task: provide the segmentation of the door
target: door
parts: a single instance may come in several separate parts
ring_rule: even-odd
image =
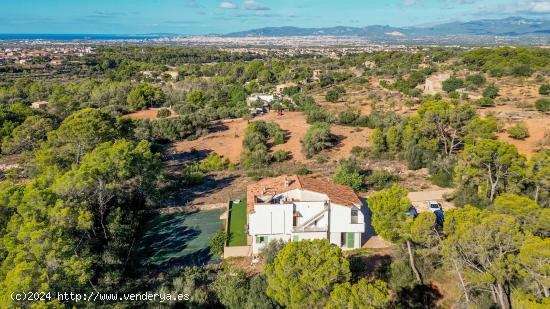
[[[349,232],[347,234],[347,248],[354,248],[354,243],[355,233]]]

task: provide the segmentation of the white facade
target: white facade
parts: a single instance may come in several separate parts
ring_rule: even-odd
[[[248,232],[252,239],[253,252],[258,253],[270,240],[281,239],[285,241],[296,241],[308,239],[327,239],[332,243],[344,249],[361,248],[361,236],[365,229],[364,216],[361,210],[361,205],[345,206],[331,202],[326,194],[300,189],[295,189],[272,196],[257,196],[258,200],[254,205],[254,211],[248,214]]]

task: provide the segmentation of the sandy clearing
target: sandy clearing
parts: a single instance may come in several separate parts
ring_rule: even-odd
[[[545,134],[550,135],[550,117],[546,116],[547,117],[528,119],[523,119],[519,122],[525,122],[529,130],[530,136],[524,140],[518,140],[510,138],[506,131],[502,132],[497,135],[500,140],[510,143],[516,146],[519,152],[525,155],[529,158],[539,150],[542,148],[550,149],[549,145],[544,146],[542,145]],[[513,125],[515,123],[507,123],[506,128]]]
[[[248,120],[238,119],[223,121],[211,129],[213,132],[194,141],[180,141],[173,144],[170,150],[172,154],[192,151],[193,149],[199,151],[213,151],[235,163],[240,161],[240,157],[242,150],[242,141],[244,137],[244,130],[248,124]],[[287,134],[287,143],[272,147],[271,151],[282,150],[290,151],[292,154],[292,160],[299,162],[308,162],[302,151],[302,146],[301,142],[309,126],[306,121],[304,114],[300,112],[287,112],[282,115],[275,113],[271,113],[255,118],[249,121],[262,120],[268,122],[276,122]],[[361,128],[357,129],[338,125],[332,125],[332,132],[338,136],[340,141],[335,147],[327,152],[331,159],[336,160],[349,157],[351,149],[355,146],[367,147],[371,130],[366,128]]]
[[[122,118],[139,119],[145,119],[154,120],[158,119],[157,115],[158,111],[162,108],[148,108],[150,109],[146,109],[122,116]],[[177,113],[170,109],[172,115],[168,118],[177,116]]]

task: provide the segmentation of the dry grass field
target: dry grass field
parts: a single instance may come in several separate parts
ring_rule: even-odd
[[[213,132],[196,140],[190,141],[180,141],[173,144],[171,153],[176,153],[189,152],[193,150],[202,151],[213,151],[233,162],[239,162],[242,149],[242,141],[244,137],[244,130],[249,122],[243,119],[234,119],[221,122]],[[287,139],[286,143],[272,147],[272,152],[280,149],[292,152],[292,161],[302,162],[306,162],[310,161],[303,155],[301,142],[309,126],[306,121],[304,114],[300,112],[287,112],[282,115],[275,113],[271,113],[255,118],[249,121],[261,120],[268,122],[276,122],[287,134]],[[338,138],[339,142],[335,147],[326,152],[331,160],[337,160],[348,157],[352,148],[356,146],[364,147],[368,145],[368,140],[371,130],[366,128],[361,128],[357,129],[338,125],[332,125],[332,131]]]

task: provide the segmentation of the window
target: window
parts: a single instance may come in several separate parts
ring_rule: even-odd
[[[357,221],[359,221],[358,210],[354,209],[352,209],[351,212],[351,222],[352,224],[356,224],[360,223]]]
[[[299,235],[293,235],[293,237],[292,241],[297,242],[295,241],[299,241]]]
[[[258,244],[262,244],[267,242],[267,236],[256,236],[256,243]]]

